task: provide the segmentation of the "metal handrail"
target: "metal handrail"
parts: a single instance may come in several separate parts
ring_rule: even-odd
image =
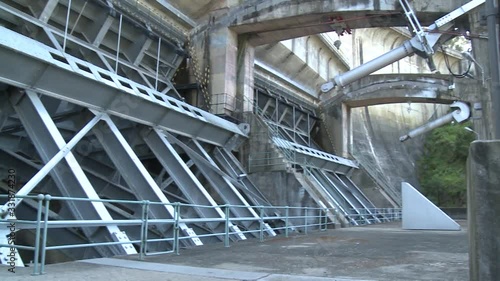
[[[293,228],[302,227],[306,235],[311,228],[317,228],[321,231],[327,230],[330,225],[336,224],[328,216],[329,212],[336,212],[333,208],[279,206],[250,206],[259,211],[259,217],[230,217],[229,208],[249,208],[244,205],[230,205],[208,206],[192,204],[152,202],[146,200],[138,201],[111,199],[98,199],[63,197],[55,197],[40,194],[38,195],[18,196],[22,198],[28,198],[37,200],[37,217],[35,221],[0,218],[0,225],[15,222],[17,229],[30,229],[29,225],[35,225],[35,246],[15,245],[0,244],[0,247],[6,247],[34,251],[34,262],[33,275],[44,274],[46,252],[52,250],[71,249],[89,247],[97,247],[128,244],[140,244],[139,259],[144,260],[144,256],[171,253],[179,254],[180,241],[194,238],[190,236],[179,236],[179,223],[200,223],[217,222],[224,223],[224,232],[197,235],[196,238],[207,237],[224,237],[224,246],[229,247],[230,235],[242,233],[259,233],[259,241],[264,241],[265,223],[269,220],[285,220],[285,226],[270,228],[274,230],[285,230],[285,237],[289,237],[291,227],[290,220],[303,220],[303,224],[294,224]],[[140,218],[124,220],[48,220],[51,201],[77,201],[117,203],[142,205],[143,211]],[[47,229],[52,228],[83,227],[96,226],[112,226],[125,225],[131,226],[136,225],[141,227],[140,239],[123,241],[89,243],[83,244],[74,244],[47,246]],[[222,208],[225,212],[225,217],[211,218],[180,218],[181,207]],[[169,205],[175,207],[174,217],[170,219],[149,219],[148,209],[150,205]],[[151,223],[173,225],[173,237],[154,239],[148,238],[148,227]],[[240,221],[258,221],[260,226],[258,230],[235,231],[230,229],[229,224]],[[147,243],[162,241],[172,242],[173,250],[153,253],[147,251]],[[284,210],[284,215],[278,216],[264,216],[264,211],[268,208]],[[400,209],[377,209],[393,214],[393,220],[400,219]],[[302,215],[290,215],[291,210],[299,210]],[[6,194],[0,196],[0,198],[9,198]],[[20,224],[26,228],[19,228]]]

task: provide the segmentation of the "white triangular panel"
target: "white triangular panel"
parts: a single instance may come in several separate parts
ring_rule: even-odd
[[[432,230],[461,230],[460,225],[452,219],[411,185],[405,182],[402,182],[402,229],[409,229]]]

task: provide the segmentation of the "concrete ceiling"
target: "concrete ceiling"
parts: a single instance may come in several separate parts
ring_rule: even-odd
[[[206,16],[208,16],[210,11],[212,11],[223,8],[227,5],[227,0],[147,0],[147,2],[154,6],[158,9],[168,13],[173,13],[166,6],[170,5],[176,9],[181,13],[190,19],[195,22],[199,22]]]
[[[211,0],[169,0],[168,2],[175,7],[181,11],[187,16],[196,21],[202,17],[208,14],[207,11],[211,11],[215,7],[221,4],[221,2],[225,2],[223,0],[219,0],[215,1]]]
[[[249,34],[249,42],[254,45],[261,45],[292,38],[332,31],[343,28],[352,29],[374,27],[406,26],[407,22],[398,1],[378,0],[339,1],[325,0],[304,0],[300,1],[284,0],[263,1],[255,0],[249,0],[232,7],[222,13],[215,13],[215,22],[210,24],[211,28],[217,27],[230,26],[237,34]],[[419,0],[411,3],[419,19],[424,26],[428,25],[443,15],[461,6],[462,0]],[[209,22],[200,22],[194,33],[205,30]],[[173,0],[181,2],[183,0]],[[209,8],[204,10],[208,12]]]

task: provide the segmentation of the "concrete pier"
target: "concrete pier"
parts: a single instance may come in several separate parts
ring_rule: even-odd
[[[476,141],[472,143],[469,151],[468,168],[468,206],[469,240],[470,248],[469,252],[470,268],[470,280],[476,280],[487,281],[500,280],[500,221],[498,218],[500,214],[500,141],[497,140],[493,141]]]

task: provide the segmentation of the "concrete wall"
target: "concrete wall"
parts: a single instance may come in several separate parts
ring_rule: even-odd
[[[402,181],[408,182],[417,188],[419,187],[417,172],[417,161],[422,156],[425,136],[420,136],[403,143],[398,140],[400,136],[417,127],[428,122],[434,118],[441,116],[449,110],[449,106],[433,104],[394,104],[392,105],[383,105],[355,108],[351,109],[352,135],[350,146],[351,153],[366,169],[370,170],[370,174],[382,182],[398,197],[400,196],[400,185]],[[356,182],[360,186],[364,186],[366,181]]]
[[[339,58],[339,54],[331,50],[332,46],[322,40],[322,36],[317,35],[302,37],[256,47],[255,54],[255,58],[261,62],[264,63],[277,71],[282,75],[295,83],[301,85],[298,95],[308,95],[318,99],[319,89],[321,85],[338,74],[348,70],[348,66]]]
[[[500,223],[498,219],[500,212],[500,188],[500,176],[498,172],[500,171],[500,141],[497,140],[493,141],[475,141],[470,145],[467,171],[468,185],[468,210],[469,242],[469,250],[470,280],[492,281],[500,279]]]
[[[300,207],[311,207],[318,208],[317,204],[313,200],[303,186],[299,183],[294,174],[284,171],[276,171],[274,172],[260,172],[251,174],[250,178],[273,205],[281,206]],[[300,210],[291,208],[289,211],[289,216],[304,216],[305,212]],[[300,225],[304,223],[304,219],[291,219],[290,222],[295,225]],[[311,210],[308,214],[310,216],[317,216],[316,211]],[[318,219],[308,218],[308,224],[312,223]],[[285,210],[280,210],[283,215]]]

